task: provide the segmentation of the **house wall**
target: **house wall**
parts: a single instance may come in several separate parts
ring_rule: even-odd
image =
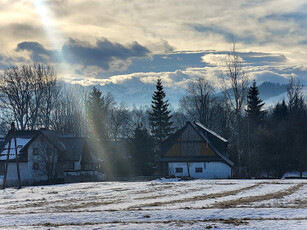
[[[15,162],[9,162],[8,167],[7,178],[7,182],[6,182],[8,186],[15,185],[19,184],[18,183],[17,167]],[[30,177],[28,167],[28,163],[26,162],[19,162],[20,175],[22,184],[28,184],[30,179]]]
[[[42,136],[39,136],[31,143],[28,149],[28,164],[29,176],[32,182],[44,181],[48,180],[48,173],[49,175],[52,173],[56,173],[55,164],[56,166],[57,160],[57,150],[47,139]],[[33,154],[34,148],[38,148],[38,154],[36,155]],[[38,163],[38,169],[34,169],[33,167],[34,163]],[[47,153],[47,149],[49,148],[51,149],[51,153],[49,156]],[[47,164],[49,164],[50,169],[47,169]]]
[[[192,162],[188,163],[184,162],[169,162],[168,165],[168,170],[169,176],[188,176],[188,168],[187,166],[189,165],[190,176],[194,178],[211,179],[226,178],[230,178],[231,176],[231,167],[228,165],[222,162]],[[176,168],[182,168],[182,173],[176,172]],[[196,168],[202,168],[202,172],[196,172]]]

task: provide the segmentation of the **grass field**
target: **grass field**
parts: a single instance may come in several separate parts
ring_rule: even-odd
[[[0,190],[0,229],[51,229],[55,228],[74,229],[174,229],[208,229],[212,228],[221,229],[307,229],[307,180],[198,180],[182,182],[180,181],[157,180],[148,182],[107,182],[70,184],[49,186],[27,187],[18,190],[11,188]]]

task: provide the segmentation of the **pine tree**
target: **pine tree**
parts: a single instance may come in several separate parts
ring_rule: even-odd
[[[277,123],[281,121],[286,119],[288,115],[288,107],[284,99],[283,99],[282,103],[277,103],[274,108],[273,110],[272,117],[274,123]]]
[[[250,126],[254,129],[255,128],[261,124],[263,122],[265,114],[268,112],[262,108],[264,105],[263,101],[259,98],[259,92],[255,79],[253,83],[253,84],[249,89],[247,99],[247,104],[246,115],[249,121]]]
[[[170,115],[171,111],[168,109],[169,105],[168,100],[164,100],[165,96],[161,79],[159,78],[156,83],[156,90],[153,95],[152,98],[151,112],[149,114],[149,119],[151,127],[152,130],[151,130],[154,137],[157,142],[160,143],[173,132],[173,122],[171,121],[172,115]]]
[[[95,87],[93,87],[91,93],[90,91],[89,99],[87,103],[87,111],[90,129],[90,131],[93,137],[98,139],[101,140],[105,140],[107,136],[106,131],[105,122],[104,111],[103,107],[104,107],[102,95],[101,91],[99,90]]]

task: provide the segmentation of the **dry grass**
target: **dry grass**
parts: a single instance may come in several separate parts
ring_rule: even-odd
[[[255,196],[246,197],[242,197],[237,199],[226,201],[221,202],[214,204],[213,208],[232,208],[236,207],[240,205],[248,204],[253,202],[257,202],[266,200],[275,199],[279,199],[285,196],[291,195],[293,193],[300,189],[305,184],[300,184],[293,186],[283,191],[278,191],[278,192],[261,195]]]
[[[252,189],[261,185],[263,183],[258,183],[260,184],[257,184],[242,188],[239,189],[222,192],[209,194],[197,196],[190,197],[179,199],[164,201],[159,201],[151,203],[138,205],[129,207],[128,210],[136,209],[144,207],[150,207],[161,206],[170,204],[174,204],[181,203],[197,201],[202,200],[212,199],[226,196],[235,195],[239,193],[240,192],[246,191]]]
[[[118,224],[141,224],[143,229],[145,224],[166,224],[180,226],[190,225],[202,223],[211,223],[209,224],[219,223],[237,226],[244,225],[248,225],[252,221],[288,221],[286,220],[298,221],[307,220],[307,218],[231,218],[227,219],[219,218],[211,219],[189,220],[157,220],[151,221],[149,216],[143,216],[145,219],[138,221],[125,221],[121,220],[106,222],[95,222],[73,223],[50,223],[50,222],[32,225],[29,226],[34,227],[48,227],[52,228],[68,226],[91,226],[95,225]],[[20,225],[17,227],[25,227],[30,225]],[[207,225],[207,229],[212,228],[212,225]],[[12,226],[1,226],[5,228]]]

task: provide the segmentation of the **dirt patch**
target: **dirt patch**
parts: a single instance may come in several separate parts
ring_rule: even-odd
[[[220,202],[213,205],[213,208],[233,208],[238,206],[241,205],[250,204],[248,203],[263,201],[273,199],[279,199],[285,196],[291,195],[293,193],[300,189],[305,184],[300,184],[293,186],[285,190],[273,193],[266,194],[262,195],[246,197],[240,197],[242,198],[226,201]]]

